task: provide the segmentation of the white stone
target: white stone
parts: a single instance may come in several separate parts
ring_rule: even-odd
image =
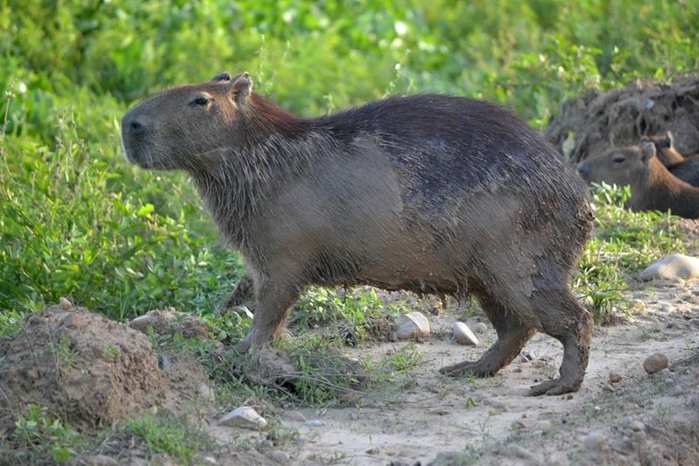
[[[153,319],[152,315],[147,314],[137,317],[129,322],[129,326],[134,329],[146,333],[147,331],[147,327],[153,323]]]
[[[267,421],[261,416],[251,407],[239,407],[220,418],[217,424],[225,426],[245,428],[255,430],[263,430],[267,425]]]
[[[680,254],[673,254],[652,264],[640,273],[638,277],[640,280],[647,281],[656,279],[673,280],[695,278],[699,278],[699,258],[687,256]]]
[[[215,398],[215,393],[214,389],[210,387],[206,384],[202,382],[198,385],[197,389],[199,396],[203,399],[207,401],[214,402],[216,397]]]
[[[461,322],[456,322],[453,327],[453,334],[455,339],[459,344],[464,345],[471,345],[475,346],[479,343],[478,339],[475,335],[465,323]]]
[[[397,318],[394,323],[395,334],[397,339],[408,339],[410,338],[426,336],[430,334],[430,327],[428,319],[421,312],[413,312]]]
[[[473,327],[473,329],[474,333],[478,333],[480,334],[484,333],[488,330],[488,326],[486,323],[482,322],[477,322]]]

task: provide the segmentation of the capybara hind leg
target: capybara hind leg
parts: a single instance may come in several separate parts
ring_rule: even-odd
[[[497,331],[498,339],[482,356],[478,361],[468,361],[441,368],[440,372],[447,375],[456,376],[470,373],[479,377],[485,377],[494,375],[503,367],[509,364],[519,353],[535,332],[534,328],[521,322],[513,313],[505,311],[501,306],[487,296],[481,296],[479,299],[481,306]]]
[[[286,326],[289,314],[289,308],[298,297],[298,293],[293,287],[281,286],[266,286],[257,293],[259,297],[256,307],[256,311],[254,315],[251,332],[242,340],[237,344],[236,349],[240,352],[245,352],[252,348],[262,346],[272,341],[281,337]]]
[[[560,341],[564,348],[563,360],[560,369],[560,377],[531,387],[530,395],[557,395],[577,391],[582,383],[588,363],[593,323],[591,314],[578,303],[567,289],[547,294],[545,303],[539,306],[542,324],[544,332]]]

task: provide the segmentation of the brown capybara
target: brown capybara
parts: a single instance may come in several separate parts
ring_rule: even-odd
[[[699,218],[699,189],[673,176],[656,156],[655,145],[648,140],[637,146],[620,147],[609,151],[597,157],[589,158],[578,165],[578,171],[583,179],[589,182],[615,184],[619,186],[631,185],[631,196],[625,206],[634,211],[670,211],[676,215],[687,218]]]
[[[649,141],[655,145],[656,151],[656,155],[673,175],[695,187],[699,187],[699,155],[694,154],[685,156],[678,151],[674,145],[674,138],[671,132],[667,131],[665,135],[659,135],[642,138],[642,142]]]
[[[394,97],[318,118],[298,118],[254,92],[247,72],[234,77],[222,72],[207,83],[177,87],[144,100],[125,114],[122,121],[123,146],[128,161],[149,169],[188,171],[227,243],[243,254],[256,299],[252,331],[237,347],[242,351],[271,342],[283,332],[291,306],[308,285],[370,285],[390,290],[405,290],[462,297],[474,293],[498,333],[498,340],[477,362],[464,362],[441,369],[442,374],[490,376],[512,361],[536,331],[543,331],[563,343],[564,354],[559,377],[532,387],[531,394],[558,394],[579,390],[588,363],[592,318],[571,293],[568,285],[593,223],[586,186],[571,167],[547,143],[539,133],[501,107],[478,100],[440,95]]]

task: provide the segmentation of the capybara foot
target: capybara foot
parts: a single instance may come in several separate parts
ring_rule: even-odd
[[[235,346],[237,352],[242,354],[248,352],[252,346],[252,333],[250,333]]]
[[[533,396],[548,395],[558,395],[578,391],[583,380],[575,381],[564,380],[563,378],[558,378],[543,382],[543,383],[530,387],[529,395]]]
[[[477,362],[466,361],[464,362],[444,367],[438,370],[442,374],[454,377],[462,376],[470,374],[477,377],[488,377],[493,375],[495,372],[487,368]]]

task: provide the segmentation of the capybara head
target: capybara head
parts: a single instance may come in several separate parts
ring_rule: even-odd
[[[660,163],[655,156],[657,151],[653,143],[646,141],[637,146],[631,146],[616,148],[594,158],[589,158],[578,165],[578,172],[583,179],[589,183],[600,183],[615,184],[619,186],[632,185],[648,178],[649,164]]]
[[[122,142],[125,155],[130,162],[151,169],[187,169],[209,161],[219,149],[234,147],[240,143],[239,129],[242,110],[251,93],[252,83],[247,72],[234,77],[224,72],[216,76],[208,83],[177,87],[148,98],[127,112],[122,120]]]

